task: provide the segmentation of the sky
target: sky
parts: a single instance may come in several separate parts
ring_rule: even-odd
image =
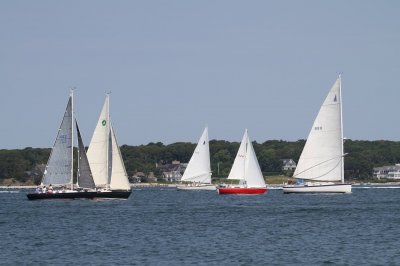
[[[138,145],[159,141],[168,144],[181,141],[196,143],[207,124],[210,139],[240,141],[246,127],[251,139],[260,142],[273,139],[293,141],[306,138],[321,104],[340,73],[342,78],[344,136],[351,139],[364,140],[400,140],[400,80],[400,1],[343,0],[329,1],[294,0],[258,1],[214,0],[182,1],[122,1],[88,0],[84,1],[0,0],[0,108],[1,128],[0,149],[18,149],[26,147],[52,147],[66,106],[71,87],[75,87],[74,109],[86,146],[90,142],[106,93],[111,90],[110,106],[112,119],[119,144]]]

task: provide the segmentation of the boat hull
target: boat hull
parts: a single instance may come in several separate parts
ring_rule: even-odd
[[[267,188],[249,188],[231,187],[226,187],[224,188],[218,188],[218,193],[221,194],[245,194],[252,195],[263,194],[267,192]]]
[[[217,189],[215,185],[207,185],[191,186],[187,186],[181,185],[183,186],[177,186],[177,190],[200,190],[215,191]]]
[[[132,192],[133,191],[96,191],[95,194],[94,198],[99,198],[116,199],[128,199]]]
[[[51,199],[92,199],[96,196],[96,192],[60,192],[58,193],[28,193],[27,196],[29,200],[41,200],[46,199],[50,200]]]
[[[284,193],[286,194],[291,193],[351,193],[352,188],[352,184],[329,184],[325,185],[301,185],[285,186],[282,188]]]

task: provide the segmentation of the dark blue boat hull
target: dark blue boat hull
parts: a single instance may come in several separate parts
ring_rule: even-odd
[[[83,192],[68,192],[62,193],[64,192],[58,193],[31,193],[27,194],[28,199],[31,200],[50,199],[91,199],[95,198],[97,192],[85,192],[81,191]]]

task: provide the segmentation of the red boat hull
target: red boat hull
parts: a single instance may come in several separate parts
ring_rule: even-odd
[[[251,194],[249,195],[263,194],[267,192],[267,188],[241,188],[230,187],[226,188],[218,188],[218,193],[221,194]]]

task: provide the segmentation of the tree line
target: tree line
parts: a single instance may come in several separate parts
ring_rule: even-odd
[[[346,140],[344,145],[345,153],[345,178],[352,180],[367,180],[372,178],[373,167],[395,164],[400,162],[400,142],[380,140],[376,141]],[[145,145],[133,146],[125,145],[121,146],[121,151],[129,177],[138,171],[146,174],[153,172],[157,177],[161,174],[158,166],[177,160],[181,162],[188,162],[195,148],[196,144],[184,142],[180,142],[167,145],[159,142]],[[11,178],[22,183],[26,182],[35,183],[40,182],[41,176],[40,171],[47,162],[51,149],[29,147],[21,150],[0,150],[0,182]],[[282,159],[293,159],[297,163],[306,140],[291,141],[275,140],[269,140],[262,143],[252,142],[262,171],[264,175],[291,174],[282,172]],[[228,175],[240,143],[221,140],[210,140],[210,146],[211,166],[214,177],[224,177]]]

